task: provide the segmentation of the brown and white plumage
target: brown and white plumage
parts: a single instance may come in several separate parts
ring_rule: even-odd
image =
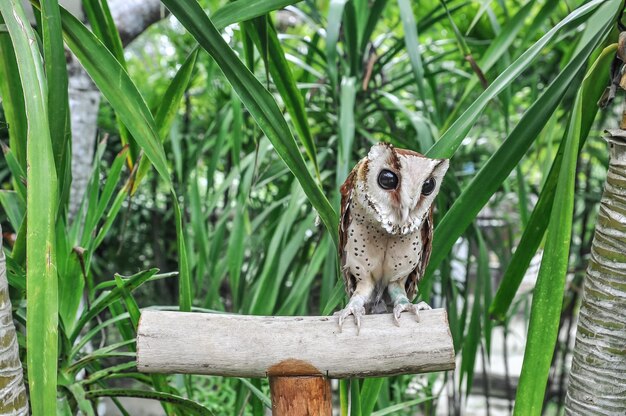
[[[352,315],[360,328],[360,317],[366,312],[385,311],[387,302],[393,304],[396,324],[402,311],[416,312],[426,304],[414,305],[409,302],[416,297],[418,281],[423,275],[430,257],[432,243],[433,223],[432,219],[433,203],[448,166],[448,159],[431,159],[411,150],[397,149],[386,143],[380,143],[373,146],[366,157],[361,160],[350,173],[341,188],[341,213],[339,231],[339,252],[346,291],[350,297],[350,303],[340,313],[339,321],[340,327],[347,316]]]

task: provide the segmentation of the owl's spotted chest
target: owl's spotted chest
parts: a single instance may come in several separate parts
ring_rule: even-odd
[[[356,280],[371,279],[378,285],[383,284],[385,287],[388,282],[404,279],[414,270],[419,262],[422,251],[422,240],[420,230],[404,235],[398,235],[390,234],[382,228],[380,224],[371,220],[366,213],[357,203],[351,208],[352,220],[348,228],[345,249],[346,254],[344,267],[347,267]]]

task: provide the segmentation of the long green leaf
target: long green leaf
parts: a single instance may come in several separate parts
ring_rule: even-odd
[[[43,50],[46,74],[48,81],[48,94],[47,98],[48,112],[48,118],[57,174],[60,183],[61,195],[67,197],[69,190],[69,176],[70,162],[68,148],[70,133],[68,91],[68,80],[67,67],[61,27],[61,21],[58,0],[41,0],[41,14]]]
[[[233,221],[233,226],[227,248],[227,258],[230,286],[233,305],[233,309],[237,311],[240,305],[240,285],[241,269],[243,264],[245,251],[247,246],[245,242],[246,234],[246,230],[245,223],[247,219],[247,210],[245,204],[240,202],[235,210],[235,217]]]
[[[191,80],[191,76],[197,59],[199,49],[194,48],[178,70],[162,99],[155,116],[155,122],[158,128],[159,134],[162,140],[169,130],[175,117],[180,101],[188,87]]]
[[[170,129],[183,96],[188,87],[199,50],[195,47],[178,70],[167,89],[155,114],[155,121],[161,141],[164,141]],[[132,193],[136,192],[139,185],[147,173],[150,166],[148,159],[142,158],[139,165]]]
[[[28,300],[27,317],[27,351],[28,373],[31,407],[34,415],[56,414],[56,404],[58,337],[58,290],[54,233],[58,200],[56,175],[51,138],[48,123],[47,96],[48,92],[42,59],[37,46],[36,37],[24,12],[20,0],[0,1],[0,12],[4,18],[12,42],[24,92],[26,119],[28,123],[27,138],[28,185],[27,202],[27,296]]]
[[[362,416],[370,416],[372,413],[379,395],[381,389],[386,379],[383,377],[379,377],[377,378],[368,378],[363,381],[363,385],[361,393],[361,412]]]
[[[418,28],[418,32],[424,31],[440,21],[445,19],[448,17],[448,13],[451,15],[461,10],[466,6],[471,3],[471,0],[467,0],[449,7],[446,13],[443,6],[439,5],[424,16],[419,19],[417,23]],[[394,44],[386,51],[382,53],[380,57],[374,65],[374,73],[380,72],[382,67],[386,66],[397,54],[405,49],[405,39],[403,37],[396,39]],[[437,12],[441,12],[438,15]]]
[[[348,416],[362,416],[361,409],[361,396],[360,385],[357,379],[349,380],[350,394],[350,411]]]
[[[302,305],[306,301],[311,288],[312,283],[319,272],[328,250],[330,246],[330,240],[325,236],[317,246],[311,260],[308,262],[307,267],[303,275],[294,280],[294,284],[290,289],[287,297],[276,314],[279,315],[293,315],[297,313],[298,307]]]
[[[67,233],[63,232],[57,232],[56,235],[57,266],[59,278],[59,315],[64,328],[64,332],[70,332],[73,328],[77,313],[83,293],[86,279],[85,278],[83,265],[84,253],[79,250],[74,250],[74,246],[69,242]],[[58,229],[65,229],[65,225],[63,219],[59,219]]]
[[[174,208],[176,227],[179,264],[179,300],[180,310],[186,312],[191,311],[192,301],[193,297],[191,283],[191,278],[185,240],[185,232],[183,226],[183,220],[179,204],[176,202],[173,204]],[[174,201],[178,198],[172,190],[171,196]]]
[[[157,273],[158,269],[152,269],[150,270],[143,271],[124,279],[124,284],[122,288],[117,287],[110,291],[104,291],[98,299],[91,304],[90,308],[83,313],[75,325],[75,329],[70,336],[70,341],[74,342],[80,334],[80,332],[88,322],[113,303],[120,299],[125,291],[131,292],[148,280]]]
[[[571,114],[561,170],[559,174],[554,203],[550,215],[550,222],[548,227],[545,248],[533,296],[527,341],[514,410],[515,414],[524,415],[540,415],[542,411],[546,386],[554,349],[557,339],[564,292],[565,279],[567,274],[573,216],[576,168],[581,135],[583,104],[583,92],[581,89],[576,97],[574,108]],[[606,7],[613,17],[620,2],[616,1],[614,7]]]
[[[244,168],[246,169],[239,187],[239,195],[237,205],[234,209],[235,217],[226,253],[226,260],[229,277],[230,286],[233,300],[233,310],[239,311],[244,286],[241,281],[241,270],[244,263],[245,253],[248,247],[245,239],[250,232],[248,222],[248,199],[254,177],[256,164],[263,161],[267,152],[270,148],[269,142],[263,140],[259,145],[254,164],[248,164],[251,160],[250,156],[244,160]],[[258,280],[261,283],[264,279],[263,274]],[[272,303],[270,300],[266,299],[268,304]],[[275,281],[280,281],[280,279],[275,279]]]
[[[482,236],[477,229],[477,238],[479,254],[477,261],[477,277],[474,283],[474,292],[472,308],[469,325],[467,328],[467,333],[464,335],[462,353],[461,372],[459,380],[459,391],[463,391],[462,387],[464,379],[466,382],[465,393],[466,397],[470,395],[472,387],[475,365],[476,354],[480,345],[482,340],[481,333],[481,312],[484,308],[483,301],[481,298],[483,291],[483,286],[489,282],[489,272],[488,253]]]
[[[3,208],[5,212],[10,223],[14,230],[18,230],[21,226],[25,213],[25,209],[24,202],[20,200],[18,194],[14,191],[0,190],[0,204]]]
[[[593,11],[602,4],[604,0],[595,0],[585,4],[568,15],[525,52],[512,64],[505,70],[498,77],[470,106],[426,153],[429,157],[444,158],[452,156],[488,103],[494,98],[525,70],[541,52],[544,47],[553,41],[563,28],[567,27],[573,23],[580,24],[580,19]]]
[[[410,0],[398,0],[398,6],[404,30],[405,45],[408,53],[413,73],[418,89],[418,93],[422,103],[422,107],[427,117],[430,117],[430,112],[426,109],[428,108],[426,91],[424,83],[424,68],[421,55],[416,23]]]
[[[194,401],[175,395],[167,393],[157,392],[144,390],[124,389],[100,389],[96,390],[90,390],[86,392],[85,397],[89,399],[94,399],[104,397],[131,397],[157,400],[165,402],[168,402],[193,415],[208,416],[212,416],[213,414],[210,410]]]
[[[582,104],[582,94],[578,93],[569,124],[562,166],[559,174],[554,203],[551,211],[544,254],[534,292],[527,341],[521,375],[515,402],[515,414],[524,415],[541,415],[546,385],[554,348],[557,338],[569,256],[574,200],[574,187],[580,135]]]
[[[232,115],[233,119],[231,135],[231,154],[233,159],[233,163],[236,168],[240,168],[242,145],[246,136],[246,130],[244,129],[247,118],[244,118],[242,105],[239,99],[235,93],[231,91],[230,101],[232,109]],[[252,46],[249,47],[253,50]]]
[[[335,285],[331,293],[327,302],[324,306],[322,310],[322,315],[327,316],[325,315],[330,315],[345,297],[345,291],[344,284],[341,280],[337,280]]]
[[[133,328],[133,333],[136,333],[140,318],[140,309],[130,292],[125,286],[124,278],[115,274],[114,279],[117,287],[121,292],[128,313],[120,314],[116,316],[129,317]],[[87,356],[82,358],[80,361],[91,359],[101,360],[102,354],[116,349],[120,346],[127,345],[130,350],[133,351],[133,357],[135,350],[135,341],[134,336],[120,343],[105,347],[91,353]],[[169,393],[169,387],[167,382],[166,375],[160,374],[150,374],[155,390]],[[175,414],[176,409],[172,409],[171,404],[166,402],[162,402],[163,409],[167,415]],[[129,346],[128,342],[132,343]]]
[[[362,51],[360,46],[358,43],[360,40],[358,32],[357,12],[356,10],[355,3],[361,0],[354,0],[346,2],[343,17],[342,32],[342,39],[345,46],[344,46],[343,50],[347,58],[349,65],[349,77],[356,77],[361,71],[362,60],[361,55]],[[344,74],[346,77],[348,74]]]
[[[362,47],[367,44],[375,28],[377,23],[381,20],[380,18],[387,4],[387,0],[375,0],[369,9],[368,19],[364,26],[363,31],[361,37],[360,44]]]
[[[268,58],[265,63],[269,70],[275,85],[284,102],[287,111],[291,117],[292,122],[305,149],[309,158],[313,164],[317,178],[320,180],[320,176],[316,148],[311,132],[309,128],[308,119],[302,95],[297,86],[294,78],[277,35],[274,25],[268,20],[266,38],[268,45]],[[258,50],[261,50],[261,37],[260,28],[255,24],[254,26],[255,30],[250,30],[246,32],[252,36]]]
[[[133,138],[141,147],[171,192],[175,212],[180,214],[180,208],[178,200],[174,192],[158,130],[152,115],[138,90],[124,69],[104,45],[76,19],[63,9],[62,15],[65,38],[67,43],[96,84],[115,110],[121,121],[131,134]],[[187,311],[191,305],[191,284],[182,223],[182,217],[178,214],[176,225],[180,275],[180,307]]]
[[[400,411],[408,408],[434,399],[433,397],[427,397],[423,398],[419,398],[396,404],[372,413],[372,416],[383,416],[392,414],[396,414]]]
[[[123,47],[120,36],[109,9],[107,2],[104,0],[82,0],[83,8],[94,33],[119,61],[126,68],[125,60],[123,54]]]
[[[214,59],[231,84],[243,103],[272,144],[279,155],[298,180],[307,196],[336,242],[336,226],[338,221],[336,213],[309,172],[301,153],[274,99],[240,60],[224,40],[215,27],[195,0],[163,0],[163,2],[202,46]]]
[[[102,190],[98,189],[99,181],[99,167],[100,159],[96,158],[94,171],[90,180],[90,186],[93,186],[96,190],[100,191],[98,195],[88,199],[89,203],[83,227],[83,231],[80,240],[80,245],[85,248],[89,243],[90,251],[94,251],[97,247],[90,244],[95,233],[98,222],[105,216],[105,212],[110,202],[116,187],[119,185],[124,162],[128,152],[128,146],[124,146],[120,152],[118,152],[109,169],[108,176]]]
[[[87,16],[94,33],[115,57],[125,70],[126,64],[121,38],[114,22],[106,0],[83,0],[83,7]],[[138,145],[120,119],[120,115],[116,112],[115,116],[121,140],[124,145],[128,145],[130,150],[129,156],[130,166],[133,166],[139,154],[139,150]]]
[[[94,404],[90,401],[86,399],[85,394],[85,390],[80,384],[74,383],[67,387],[71,393],[73,398],[76,402],[79,409],[83,415],[88,416],[95,416],[95,412],[93,408]]]
[[[83,348],[87,344],[92,340],[94,336],[99,334],[105,329],[113,324],[122,320],[126,320],[130,318],[129,313],[123,313],[125,314],[118,315],[103,322],[93,327],[88,331],[83,334],[78,342],[73,345],[71,350],[68,355],[68,361],[75,357]],[[110,281],[110,283],[114,285],[116,281]]]
[[[272,407],[271,403],[271,399],[266,395],[258,388],[254,385],[248,380],[243,378],[239,378],[239,379],[263,404],[263,405],[269,409],[273,408]]]
[[[330,3],[328,13],[328,21],[326,31],[326,52],[327,66],[326,68],[334,91],[338,83],[339,78],[337,64],[337,43],[339,39],[342,17],[347,0],[331,0]]]
[[[2,97],[4,114],[9,130],[9,145],[23,171],[26,170],[27,123],[24,105],[24,96],[18,68],[12,43],[9,34],[5,31],[0,31],[0,94]],[[4,24],[4,20],[0,18],[0,24]]]
[[[7,147],[4,143],[0,142],[0,147],[1,147],[8,167],[13,179],[13,185],[20,198],[21,201],[25,203],[26,201],[26,186],[25,184],[27,180],[26,171],[22,167],[17,159],[15,154],[12,149]],[[26,133],[26,129],[24,132]]]
[[[164,152],[159,136],[157,127],[145,101],[124,69],[111,53],[85,26],[69,13],[62,9],[62,18],[65,41],[75,55],[119,116],[121,120],[148,157],[161,177],[170,189],[172,185]]]
[[[89,240],[88,245],[88,251],[93,253],[93,248],[98,246],[102,243],[118,214],[125,199],[129,193],[129,184],[128,183],[120,189],[115,197],[107,214],[104,219],[104,223],[97,232],[95,238]]]
[[[606,34],[606,29],[611,19],[606,19],[604,31],[599,31],[595,38],[587,40],[582,49],[555,79],[536,102],[528,109],[522,118],[500,147],[484,165],[455,201],[440,223],[436,230],[436,236],[434,240],[432,254],[425,278],[420,284],[425,285],[429,284],[433,272],[449,252],[456,240],[473,220],[480,210],[511,172],[523,156],[557,107],[562,97],[584,65],[596,46]]]
[[[514,17],[510,19],[497,36],[493,40],[481,58],[478,63],[478,67],[486,74],[505,54],[522,29],[527,18],[534,5],[534,1],[530,1],[518,11]],[[479,83],[478,77],[473,77],[467,85],[453,112],[448,117],[446,124],[447,126],[451,120],[455,120],[459,110],[464,107],[461,105],[466,101]]]
[[[200,178],[197,174],[196,177],[192,178],[189,185],[189,198],[188,203],[190,214],[190,223],[193,233],[193,245],[190,250],[190,264],[193,264],[194,272],[194,286],[199,288],[204,280],[205,273],[209,265],[209,244],[214,237],[213,235],[209,239],[209,231],[206,222],[206,216],[203,209],[200,192]]]
[[[217,29],[221,29],[231,24],[246,21],[267,14],[272,11],[291,5],[301,0],[237,0],[227,4],[218,10],[211,16],[211,20]]]
[[[563,143],[559,148],[541,193],[518,245],[502,277],[501,283],[488,312],[497,320],[504,320],[526,271],[543,238],[548,224],[563,156],[564,146]],[[583,84],[583,102],[586,109],[582,116],[580,148],[584,145],[597,111],[596,105],[604,90],[604,82],[617,48],[617,43],[605,48],[589,72]]]
[[[339,130],[339,148],[337,160],[336,181],[336,186],[338,189],[348,176],[350,170],[353,166],[351,162],[352,152],[355,136],[355,119],[356,89],[356,79],[353,77],[343,77],[341,82],[340,99]]]
[[[285,248],[285,240],[288,235],[289,231],[293,229],[298,213],[297,207],[301,205],[303,199],[302,190],[296,182],[292,186],[291,198],[285,211],[285,215],[281,216],[280,221],[273,234],[267,250],[268,253],[275,253],[266,259],[260,276],[257,280],[257,286],[250,300],[250,305],[247,311],[253,314],[264,315],[271,315],[274,311],[279,289],[282,283],[283,276],[277,276],[278,264]]]

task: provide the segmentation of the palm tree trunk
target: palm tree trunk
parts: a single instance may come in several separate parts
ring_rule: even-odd
[[[587,270],[574,350],[573,360],[566,400],[566,415],[626,415],[626,191],[626,130],[613,130],[609,133],[610,159],[608,174],[598,216],[589,265]]]
[[[28,403],[23,378],[23,372],[21,362],[19,356],[19,350],[15,328],[12,315],[12,308],[9,296],[8,283],[6,272],[6,265],[4,252],[0,243],[0,416],[5,415],[28,415]],[[2,234],[0,226],[0,236]]]

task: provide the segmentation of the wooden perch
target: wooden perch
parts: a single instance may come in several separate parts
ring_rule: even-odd
[[[162,373],[186,373],[240,377],[321,376],[328,378],[371,377],[450,370],[455,367],[455,356],[445,310],[420,311],[420,322],[416,322],[415,316],[407,313],[402,315],[399,328],[394,325],[391,314],[368,315],[363,318],[359,336],[352,320],[344,322],[343,332],[339,332],[336,317],[273,317],[220,314],[171,312],[148,310],[143,311],[139,325],[137,340],[137,367],[141,372]]]

